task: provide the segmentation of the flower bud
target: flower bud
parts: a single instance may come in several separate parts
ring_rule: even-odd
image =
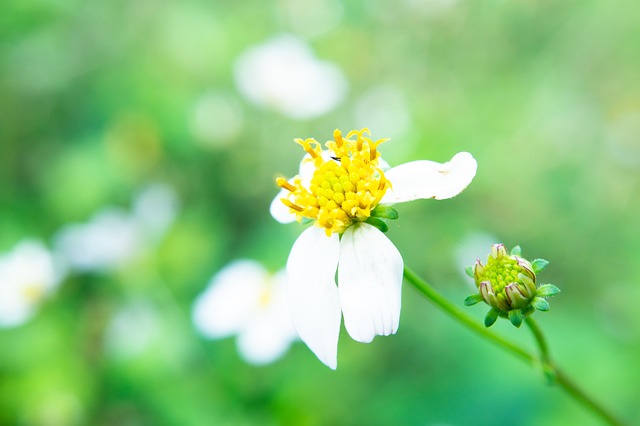
[[[508,318],[514,326],[519,327],[524,319],[536,310],[545,311],[549,310],[549,304],[544,298],[557,294],[560,290],[552,284],[546,284],[540,287],[536,287],[536,273],[541,271],[548,265],[548,261],[541,259],[537,259],[532,262],[520,257],[521,249],[517,245],[509,255],[503,244],[496,244],[492,246],[491,252],[485,266],[478,258],[470,272],[475,281],[479,294],[471,295],[465,299],[465,304],[469,306],[483,301],[492,307],[485,319],[485,325],[489,327],[500,317]]]

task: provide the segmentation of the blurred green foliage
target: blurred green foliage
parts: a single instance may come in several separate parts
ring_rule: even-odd
[[[84,222],[105,205],[128,207],[135,192],[148,183],[163,182],[175,189],[183,209],[162,241],[125,266],[106,273],[72,273],[29,323],[0,331],[0,424],[45,425],[172,425],[389,424],[530,425],[599,424],[571,399],[545,384],[541,375],[461,328],[407,286],[399,334],[362,345],[341,334],[338,371],[326,369],[300,342],[274,365],[253,368],[239,359],[232,339],[211,342],[198,336],[190,320],[191,304],[217,270],[239,256],[259,260],[275,271],[283,266],[301,225],[277,225],[267,210],[277,189],[272,178],[295,173],[302,151],[291,141],[295,136],[329,140],[334,128],[356,129],[356,104],[373,87],[390,87],[402,96],[409,125],[395,134],[379,134],[377,122],[366,123],[375,138],[393,137],[381,150],[391,164],[423,158],[443,162],[459,151],[471,151],[480,164],[475,181],[457,198],[441,202],[421,201],[397,207],[400,216],[388,233],[407,262],[451,299],[461,303],[472,285],[457,265],[456,254],[470,234],[490,234],[509,246],[521,244],[526,257],[552,260],[542,279],[562,287],[550,312],[536,315],[547,333],[554,358],[591,394],[628,420],[638,419],[640,316],[632,303],[640,297],[640,84],[640,8],[636,2],[407,0],[397,2],[318,0],[305,10],[292,1],[99,1],[4,0],[0,11],[0,250],[7,251],[25,237],[37,237],[49,245],[57,231],[71,222]],[[283,32],[306,39],[319,58],[339,65],[349,82],[348,96],[334,111],[299,122],[247,102],[234,85],[234,61],[243,51]],[[208,139],[193,129],[198,104],[208,93],[235,108],[238,131],[224,135],[228,120],[214,112],[205,118],[217,133]],[[532,348],[528,333],[498,322],[495,329]],[[318,10],[330,11],[338,18],[321,20]],[[122,318],[120,335],[112,332],[115,317]],[[481,322],[485,308],[468,308]],[[466,253],[466,264],[487,254]]]

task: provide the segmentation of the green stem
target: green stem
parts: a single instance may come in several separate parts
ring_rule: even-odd
[[[567,393],[597,414],[610,425],[623,425],[620,421],[613,416],[583,391],[574,383],[561,371],[557,368],[551,360],[548,345],[540,327],[532,317],[527,317],[525,321],[530,329],[539,348],[543,371],[550,380],[551,383],[559,386]]]
[[[419,291],[447,313],[477,333],[488,339],[497,345],[517,356],[525,361],[533,364],[536,359],[533,355],[502,337],[492,332],[483,325],[479,324],[477,320],[467,314],[455,305],[450,302],[406,266],[404,269],[404,278],[410,283]]]
[[[535,320],[530,316],[525,319],[525,321],[534,336],[540,352],[540,357],[543,362],[546,363],[550,361],[549,351],[548,346],[540,328]]]
[[[614,426],[622,426],[623,424],[576,386],[565,374],[552,364],[549,358],[549,349],[541,330],[535,321],[528,316],[525,320],[533,334],[540,351],[540,359],[502,337],[493,333],[446,299],[425,281],[408,268],[404,267],[404,279],[439,307],[455,319],[482,336],[531,365],[541,363],[548,376],[553,378],[553,383],[557,385],[576,400],[597,415],[608,424]]]

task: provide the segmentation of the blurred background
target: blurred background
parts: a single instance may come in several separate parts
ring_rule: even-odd
[[[629,422],[640,417],[640,315],[634,301],[640,300],[640,56],[640,8],[636,2],[552,1],[382,0],[156,1],[3,0],[0,15],[0,425],[531,425],[600,424],[560,390],[547,386],[539,372],[465,330],[405,284],[399,333],[364,346],[341,333],[337,371],[328,370],[300,341],[270,361],[248,362],[232,336],[215,339],[192,320],[193,306],[217,272],[236,259],[253,259],[273,273],[282,268],[302,224],[279,225],[267,211],[277,189],[274,177],[295,175],[302,152],[292,138],[330,139],[334,129],[370,128],[374,138],[391,137],[381,150],[391,165],[422,158],[444,162],[460,151],[470,151],[479,162],[478,175],[466,191],[450,201],[425,200],[398,206],[400,216],[387,234],[413,268],[459,306],[474,286],[462,271],[478,257],[485,258],[491,243],[521,244],[525,258],[544,257],[552,262],[539,280],[559,285],[563,293],[551,300],[551,312],[537,314],[558,364],[590,394]],[[493,329],[533,350],[531,335],[500,320]],[[481,322],[487,306],[465,308]]]

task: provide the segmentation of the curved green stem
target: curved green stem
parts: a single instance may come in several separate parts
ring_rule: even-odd
[[[558,385],[567,393],[597,414],[610,425],[623,425],[619,421],[590,397],[566,376],[562,371],[557,368],[551,360],[548,345],[540,327],[532,317],[527,317],[525,320],[532,333],[539,348],[543,371],[552,384]]]
[[[538,346],[540,353],[540,357],[543,362],[548,362],[550,358],[548,346],[544,337],[541,330],[534,319],[530,316],[525,319],[526,324],[530,328]]]
[[[406,267],[404,269],[404,278],[410,283],[419,291],[447,313],[477,333],[488,339],[497,345],[517,356],[527,362],[534,363],[535,357],[525,350],[502,337],[492,332],[483,325],[479,324],[475,319],[464,312],[441,295],[426,282],[419,277],[412,271]]]
[[[533,334],[540,352],[540,358],[531,354],[526,350],[489,330],[446,299],[425,281],[407,267],[404,267],[404,279],[439,307],[455,319],[482,336],[531,365],[541,364],[548,378],[552,379],[553,384],[557,385],[569,395],[596,414],[609,425],[616,426],[624,425],[606,410],[587,395],[579,388],[561,371],[550,361],[549,349],[541,330],[531,317],[526,318],[526,322]]]

